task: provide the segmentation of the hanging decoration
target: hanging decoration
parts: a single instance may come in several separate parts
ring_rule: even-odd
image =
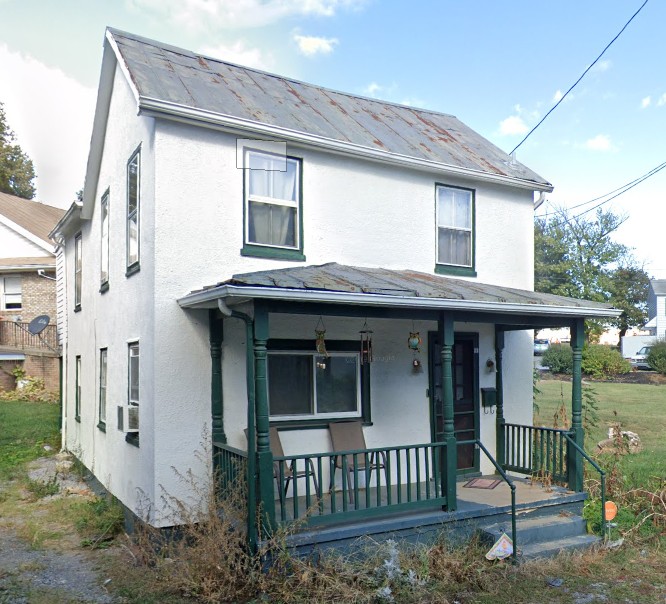
[[[410,349],[416,352],[420,352],[420,347],[422,343],[422,339],[420,336],[420,332],[409,332],[409,336],[407,341],[409,349]]]
[[[321,355],[328,357],[329,355],[326,349],[325,339],[326,329],[321,315],[315,329],[316,343],[316,351]]]
[[[372,337],[373,331],[369,329],[366,319],[360,332],[360,344],[361,364],[368,364],[373,361],[372,342]]]

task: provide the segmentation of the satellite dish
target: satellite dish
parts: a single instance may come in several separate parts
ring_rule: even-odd
[[[28,325],[28,331],[33,335],[37,335],[41,333],[48,325],[50,321],[50,317],[47,315],[41,315],[34,318]]]

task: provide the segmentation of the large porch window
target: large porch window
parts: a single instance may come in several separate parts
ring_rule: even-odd
[[[359,352],[331,352],[327,358],[311,351],[271,351],[268,356],[268,386],[270,417],[272,421],[324,418],[331,419],[353,417],[361,417],[361,385]]]

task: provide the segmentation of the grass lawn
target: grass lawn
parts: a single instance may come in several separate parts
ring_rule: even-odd
[[[47,455],[44,449],[44,445],[50,445],[55,453],[60,449],[59,412],[59,406],[55,404],[0,400],[0,479],[6,479],[14,477],[23,463]]]
[[[619,463],[628,487],[646,487],[656,479],[666,479],[666,440],[664,436],[666,425],[666,389],[665,385],[594,382],[584,384],[584,390],[591,389],[596,393],[599,420],[598,424],[592,431],[591,437],[586,437],[585,449],[595,455],[598,442],[607,438],[608,429],[611,424],[619,422],[623,430],[629,430],[637,433],[641,439],[642,449],[638,454],[625,455]],[[547,379],[539,381],[537,386],[541,393],[535,397],[539,410],[534,419],[535,425],[553,426],[557,409],[563,404],[569,421],[571,414],[571,382]]]

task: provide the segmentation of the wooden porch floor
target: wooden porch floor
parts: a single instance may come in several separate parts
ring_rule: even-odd
[[[321,524],[327,520],[332,523],[342,523],[353,520],[343,518],[345,511],[350,512],[373,510],[377,516],[389,516],[402,512],[393,510],[388,504],[386,487],[379,488],[379,502],[377,488],[372,486],[367,494],[365,489],[359,490],[358,501],[350,502],[348,497],[344,499],[342,490],[335,491],[334,501],[330,493],[324,493],[321,503],[311,495],[309,512],[310,524]],[[472,477],[460,478],[457,484],[457,513],[474,516],[481,516],[511,509],[511,489],[503,480],[492,489],[474,488],[464,486]],[[516,487],[516,509],[544,505],[567,496],[578,495],[562,487],[554,486],[546,487],[541,483],[524,478],[514,477],[512,479]],[[396,486],[391,488],[391,500],[393,504],[413,502],[418,510],[450,514],[454,512],[442,512],[441,506],[436,502],[425,500],[418,501],[416,495],[416,485],[410,485],[411,499],[407,491],[407,486],[403,484],[399,498]],[[295,503],[292,497],[286,497],[283,511],[276,493],[276,518],[283,522],[294,521],[295,507],[297,518],[303,518],[308,508],[305,496],[300,496]],[[418,486],[423,497],[426,492],[426,485],[422,483]],[[498,476],[485,476],[480,478],[491,480],[499,478]],[[336,513],[332,514],[333,502]],[[434,492],[431,484],[430,493]]]

